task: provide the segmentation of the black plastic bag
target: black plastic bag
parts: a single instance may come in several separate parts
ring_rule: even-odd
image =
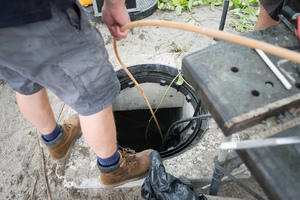
[[[159,154],[157,151],[152,151],[150,157],[151,155],[151,165],[149,169],[149,172],[142,186],[141,194],[144,199],[151,200],[200,200],[200,198],[195,195],[193,191],[193,185],[190,183],[186,183],[168,173],[165,172],[165,167],[164,167]]]

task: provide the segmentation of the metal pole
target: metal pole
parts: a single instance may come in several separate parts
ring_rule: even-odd
[[[229,3],[230,1],[229,0],[225,0],[222,14],[221,21],[220,23],[219,30],[223,30],[224,28],[225,23],[228,9]]]
[[[224,175],[223,171],[222,173],[215,165],[214,170],[211,183],[209,195],[217,195],[221,181]],[[216,163],[217,164],[223,167],[226,163],[227,153],[228,155],[228,150],[219,150],[217,160],[215,161]],[[231,136],[225,137],[223,134],[222,141],[223,142],[227,142],[231,141]]]

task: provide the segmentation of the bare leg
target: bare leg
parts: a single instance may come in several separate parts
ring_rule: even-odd
[[[260,11],[257,22],[255,27],[255,31],[256,30],[267,27],[275,25],[279,22],[275,20],[270,17],[265,9],[261,4],[260,6]]]
[[[114,119],[112,109],[112,105],[111,105],[100,112],[90,116],[80,116],[80,121],[83,134],[87,142],[96,154],[98,156],[102,158],[107,158],[113,155],[117,149],[116,144],[116,131]],[[56,123],[46,90],[45,88],[32,95],[24,95],[16,92],[17,101],[20,109],[23,114],[27,120],[31,122],[42,134],[46,135],[52,132],[56,128]]]
[[[116,145],[116,129],[112,109],[112,104],[106,108],[98,113],[90,116],[81,116],[80,114],[80,118],[81,128],[85,139],[89,145],[94,151],[98,157],[103,158],[103,159],[108,158],[114,154],[117,148]]]
[[[52,109],[50,105],[48,96],[45,88],[43,88],[43,89],[36,93],[31,95],[24,95],[17,92],[16,91],[16,96],[19,108],[27,120],[29,120],[42,134],[46,135],[50,133],[55,129],[56,125],[56,123]]]

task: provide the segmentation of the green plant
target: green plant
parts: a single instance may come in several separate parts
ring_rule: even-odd
[[[184,80],[181,74],[181,72],[179,72],[169,85],[162,98],[162,99],[154,112],[154,116],[155,115],[159,108],[162,104],[165,98],[167,93],[174,82],[178,77],[178,79],[176,83],[178,85],[182,85],[184,82]],[[149,129],[150,124],[153,118],[153,117],[152,115],[150,119],[149,119],[147,127],[146,126],[145,137],[145,138],[148,143],[148,139],[146,138],[148,138],[147,134]]]
[[[193,14],[192,7],[204,5],[210,5],[210,8],[213,12],[215,6],[218,6],[222,4],[223,0],[158,0],[158,9],[165,10],[175,10],[175,11],[177,15],[181,15],[183,11],[190,12],[192,12]]]
[[[229,15],[235,19],[231,21],[230,26],[239,32],[247,32],[253,30],[255,23],[256,23],[259,10],[258,6],[259,0],[230,0],[229,7]],[[198,6],[209,5],[211,11],[215,11],[215,7],[223,4],[224,0],[158,0],[158,9],[162,10],[166,10],[175,11],[179,17],[183,12],[194,13],[192,9],[193,7]],[[191,23],[195,26],[194,22],[189,22],[189,20],[185,20],[186,22]],[[171,18],[167,20],[172,20]]]
[[[230,26],[239,32],[248,32],[253,30],[255,25],[257,21],[258,15],[259,14],[258,1],[256,0],[243,0],[245,1],[239,0],[231,0],[229,6],[231,9],[230,8],[229,15],[231,15],[234,19],[235,20],[231,20]]]

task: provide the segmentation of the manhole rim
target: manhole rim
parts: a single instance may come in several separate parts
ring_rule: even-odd
[[[143,81],[137,81],[140,83],[150,83],[143,77],[147,76],[151,77],[155,77],[159,80],[157,77],[163,78],[168,78],[170,83],[178,73],[178,70],[175,68],[167,65],[157,64],[139,64],[137,65],[132,65],[127,68],[134,77],[138,80],[143,78]],[[198,143],[202,138],[206,132],[208,128],[208,119],[203,120],[197,120],[197,124],[192,135],[184,142],[169,150],[161,151],[159,153],[163,159],[168,159],[179,155],[185,152]],[[191,97],[191,103],[193,107],[194,111],[195,111],[197,105],[199,100],[196,95],[192,91],[187,84],[184,83],[183,85],[179,86],[175,84],[175,89],[179,90],[183,95],[187,96],[188,93]],[[121,88],[120,90],[130,87],[132,87],[132,81],[125,71],[121,69],[115,72],[120,82]],[[205,128],[201,129],[203,121],[206,123]],[[199,136],[199,132],[202,130],[202,134]],[[207,109],[204,107],[206,113],[208,113]],[[196,141],[195,140],[198,135],[199,137]],[[186,94],[182,92],[184,90]],[[154,83],[160,83],[156,82]]]

